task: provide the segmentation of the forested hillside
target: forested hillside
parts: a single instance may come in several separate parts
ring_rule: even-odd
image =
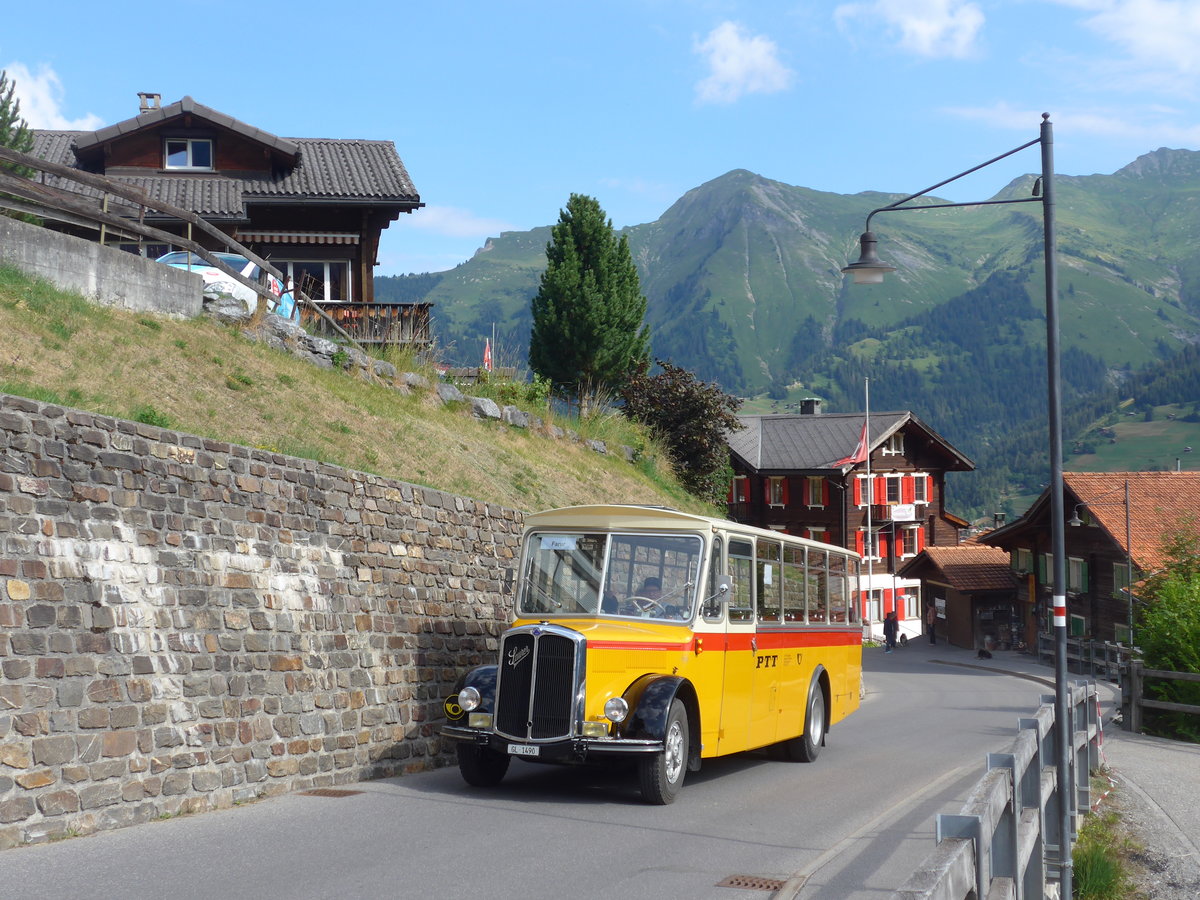
[[[999,509],[1005,496],[1034,491],[1046,479],[1044,305],[1040,211],[1033,205],[947,209],[878,217],[873,223],[882,256],[898,268],[883,285],[851,286],[839,269],[857,255],[857,237],[867,213],[898,198],[882,194],[837,195],[784,184],[739,169],[689,191],[656,221],[626,230],[646,295],[654,356],[673,361],[743,397],[768,395],[784,403],[806,393],[824,397],[830,411],[862,409],[863,379],[871,378],[872,407],[912,410],[976,461],[980,471],[953,479],[954,503],[966,513]],[[1161,149],[1112,174],[1057,178],[1062,363],[1068,447],[1122,403],[1140,408],[1199,401],[1200,257],[1193,240],[1200,227],[1200,152]],[[495,237],[471,259],[447,273],[376,280],[379,293],[401,290],[433,302],[437,339],[449,362],[477,365],[484,338],[496,333],[498,353],[506,364],[522,364],[528,346],[529,301],[536,289],[549,228]],[[1011,182],[997,197],[1029,196],[1033,176]]]

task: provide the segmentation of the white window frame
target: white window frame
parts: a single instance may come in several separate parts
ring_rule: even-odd
[[[163,147],[163,168],[174,171],[213,171],[215,167],[215,150],[213,138],[165,137]],[[170,159],[171,154],[169,148],[172,143],[181,143],[186,144],[186,152],[187,162],[182,165],[172,165]],[[193,161],[194,153],[193,147],[200,144],[207,144],[210,163],[206,165],[195,165]]]
[[[769,476],[768,479],[770,501],[768,505],[772,508],[784,508],[783,495],[784,478],[781,476]]]
[[[918,538],[922,525],[909,525],[899,529],[901,536],[901,553],[898,558],[903,559],[909,559],[918,555],[917,547],[919,543]],[[909,552],[909,546],[911,540],[912,552]]]
[[[902,432],[896,432],[887,438],[882,445],[882,451],[883,455],[902,455],[904,452],[904,436]]]
[[[829,531],[828,527],[821,527],[805,526],[806,536],[810,539],[824,543],[828,543]]]
[[[809,475],[811,476],[806,476],[808,497],[807,508],[825,508],[825,504],[823,501],[825,490],[825,477]]]
[[[920,619],[921,611],[920,597],[918,589],[914,587],[901,589],[901,596],[904,600],[905,614],[904,619]]]
[[[863,560],[882,561],[883,557],[879,555],[879,532],[867,529],[859,529],[864,536],[863,547],[864,547]]]
[[[927,473],[914,473],[912,476],[914,480],[914,503],[919,504],[927,504],[930,502],[928,489],[928,477]]]
[[[1086,560],[1076,557],[1068,557],[1067,562],[1067,590],[1071,593],[1084,593],[1086,590],[1082,585],[1084,573],[1086,572]]]
[[[1113,573],[1113,584],[1112,597],[1117,598],[1126,599],[1128,595],[1129,582],[1131,574],[1126,562],[1112,563]]]
[[[323,296],[311,298],[319,302],[331,302],[331,278],[329,266],[333,264],[343,264],[346,268],[346,297],[351,299],[354,295],[353,280],[354,272],[353,262],[350,258],[323,259],[289,258],[280,260],[270,260],[287,278],[289,284],[296,285],[293,266],[298,263],[307,266],[321,265],[323,269]],[[340,302],[352,302],[348,299]]]
[[[859,492],[861,501],[858,505],[859,508],[871,505],[874,501],[874,487],[876,476],[858,475],[857,477],[862,485]]]
[[[870,590],[867,594],[866,602],[867,606],[866,612],[868,622],[875,622],[882,621],[882,609],[883,603],[882,590]]]
[[[1019,574],[1027,574],[1033,571],[1033,551],[1027,548],[1017,548],[1013,549],[1012,564],[1013,571]]]

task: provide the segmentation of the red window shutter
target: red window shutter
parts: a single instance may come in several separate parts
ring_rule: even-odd
[[[810,490],[808,479],[806,478],[801,481],[801,505],[806,506],[811,503]]]
[[[923,527],[916,530],[915,552],[919,554],[925,549],[925,535]]]
[[[915,502],[915,476],[905,476],[902,480],[902,502],[906,504],[910,504]]]
[[[927,480],[926,487],[926,501],[932,504],[933,498],[934,481],[932,476],[925,476]]]
[[[821,484],[822,486],[821,506],[826,507],[829,505],[829,484],[828,480],[822,480]]]
[[[887,477],[879,476],[874,479],[874,485],[872,501],[874,505],[887,505]]]
[[[885,559],[889,558],[889,551],[888,549],[889,545],[887,537],[881,534],[878,539],[878,543],[879,549],[878,554],[880,558]]]
[[[861,555],[865,555],[865,537],[864,532],[858,531],[855,536],[856,546],[856,551]]]
[[[764,491],[764,502],[768,504],[771,502],[771,480],[769,477],[764,479],[763,483]]]
[[[862,505],[862,478],[855,478],[854,482],[853,499],[856,506]]]
[[[782,482],[782,490],[781,494],[782,502],[785,507],[789,504],[789,479],[785,477]]]
[[[733,503],[735,498],[735,486],[737,482],[736,478],[732,478],[730,482],[728,490],[728,498],[727,502]]]

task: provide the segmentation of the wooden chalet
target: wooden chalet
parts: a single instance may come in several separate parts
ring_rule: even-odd
[[[391,140],[280,138],[186,97],[163,107],[158,94],[141,93],[138,116],[92,131],[34,131],[34,156],[141,188],[147,196],[193,212],[279,268],[292,283],[352,327],[361,321],[366,331],[383,335],[391,328],[403,330],[413,342],[429,341],[428,304],[374,304],[373,279],[381,233],[393,221],[424,206]],[[208,249],[222,249],[210,235],[196,234],[181,220],[110,197],[105,208],[171,233],[192,238]],[[170,245],[141,242],[100,229],[102,242],[154,258],[174,248]],[[47,226],[94,240],[98,232],[76,219],[48,221]],[[43,176],[46,183],[63,189],[96,193],[64,178]],[[401,313],[392,306],[421,307]]]
[[[821,414],[819,401],[806,399],[797,415],[740,416],[744,429],[728,436],[734,474],[728,497],[728,517],[734,520],[826,542],[858,551],[864,557],[864,619],[874,636],[880,633],[883,617],[895,608],[903,633],[910,637],[922,632],[919,582],[899,577],[899,568],[929,546],[956,545],[967,522],[946,510],[944,501],[946,472],[973,470],[973,463],[910,412],[871,412],[867,429],[864,413]]]
[[[970,541],[953,546],[931,546],[901,567],[899,574],[906,579],[915,579],[920,582],[926,606],[932,605],[937,613],[936,636],[953,645],[969,649],[1014,649],[1033,640],[1024,610],[1017,600],[1018,581],[1009,564],[1008,555],[997,548]]]
[[[1136,629],[1131,636],[1130,584],[1135,604],[1139,580],[1165,566],[1164,544],[1181,529],[1200,530],[1200,472],[1169,472],[1064,473],[1064,535],[1067,560],[1067,600],[1069,633],[1074,637],[1136,644]],[[1051,503],[1047,489],[1020,519],[980,537],[979,541],[1007,552],[1010,566],[1020,582],[1020,596],[1030,628],[1052,633]]]

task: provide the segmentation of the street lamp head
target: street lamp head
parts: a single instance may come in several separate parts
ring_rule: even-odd
[[[1068,526],[1075,527],[1079,527],[1084,524],[1079,515],[1079,508],[1077,505],[1072,516],[1066,523]]]
[[[895,271],[895,267],[889,265],[879,259],[876,252],[877,240],[872,232],[866,231],[860,236],[860,259],[840,269],[843,273],[852,274],[854,284],[873,284],[882,283],[884,274]]]

